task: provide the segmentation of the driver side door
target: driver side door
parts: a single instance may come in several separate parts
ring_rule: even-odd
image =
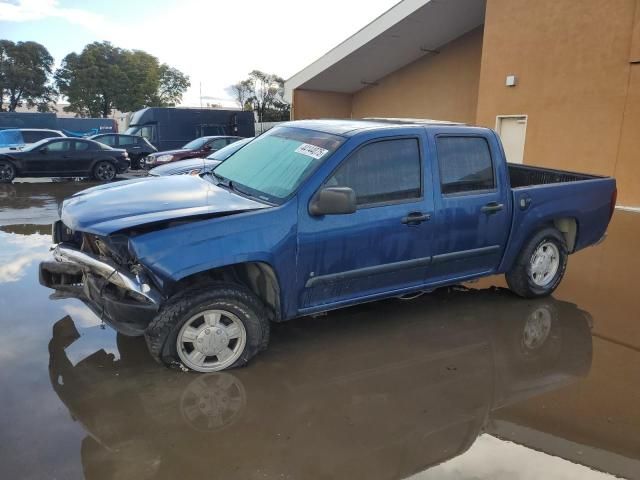
[[[301,214],[298,227],[299,248],[298,273],[302,296],[299,300],[302,313],[310,313],[328,306],[342,306],[366,298],[386,297],[391,292],[411,289],[424,283],[431,254],[434,210],[431,173],[424,165],[425,144],[423,135],[414,135],[375,140],[364,144],[347,157],[321,187],[350,187],[356,194],[357,211],[351,214],[313,216],[309,214]]]
[[[69,161],[72,149],[71,140],[66,139],[54,139],[32,152],[25,158],[25,171],[30,174],[37,175],[47,175],[66,174],[70,169]]]

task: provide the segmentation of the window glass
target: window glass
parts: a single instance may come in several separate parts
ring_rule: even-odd
[[[234,186],[260,198],[279,204],[286,198],[323,162],[345,141],[343,137],[321,132],[291,127],[275,127],[264,134],[248,143],[212,171],[217,177],[232,181]]]
[[[76,141],[74,142],[75,146],[75,151],[84,151],[89,150],[89,149],[91,145],[87,142]]]
[[[152,142],[155,141],[155,127],[153,126],[147,126],[140,128],[136,133]]]
[[[208,145],[211,147],[212,150],[218,150],[222,148],[227,145],[227,140],[223,138],[222,138],[211,141]]]
[[[109,146],[113,146],[116,144],[116,140],[115,136],[111,135],[107,135],[109,136],[105,136],[97,138],[96,141]]]
[[[23,136],[20,131],[16,130],[2,130],[0,133],[0,146],[7,145],[20,145],[25,143]]]
[[[136,137],[128,136],[124,135],[120,135],[119,138],[119,145],[122,146],[133,145],[137,143],[137,141]]]
[[[47,144],[46,146],[48,151],[54,152],[58,152],[69,151],[70,149],[71,142],[67,140],[61,140],[59,141],[53,141]]]
[[[344,162],[326,184],[328,186],[350,187],[355,191],[357,204],[362,205],[406,199],[417,198],[421,197],[421,175],[419,145],[417,139],[399,139],[376,142],[366,145],[357,151]]]
[[[23,137],[25,143],[34,143],[43,139],[55,137],[61,136],[53,132],[41,131],[31,131],[27,130],[22,132]]]
[[[484,138],[476,137],[440,137],[436,139],[438,160],[441,180],[441,190],[443,194],[447,194],[481,190],[489,190],[494,188],[494,177],[491,156],[488,144]]]

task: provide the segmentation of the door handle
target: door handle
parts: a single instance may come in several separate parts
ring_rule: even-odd
[[[481,208],[481,212],[488,214],[492,214],[497,212],[503,209],[504,205],[500,203],[496,202],[490,202]]]
[[[401,223],[409,225],[417,225],[423,222],[430,220],[431,215],[427,213],[417,212],[411,212],[406,216],[401,219]]]

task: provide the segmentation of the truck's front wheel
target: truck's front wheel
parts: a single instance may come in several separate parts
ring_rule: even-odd
[[[269,324],[263,304],[253,293],[243,287],[231,284],[215,284],[208,287],[183,292],[169,301],[145,330],[145,336],[150,352],[155,359],[168,366],[178,365],[199,372],[214,372],[244,365],[256,354],[267,346],[269,335]]]
[[[537,232],[525,245],[512,268],[506,274],[506,279],[510,289],[520,296],[527,298],[540,297],[550,295],[557,287],[565,274],[568,256],[568,252],[565,240],[561,233],[553,227],[547,227]]]

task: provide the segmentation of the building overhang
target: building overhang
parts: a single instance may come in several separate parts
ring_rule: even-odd
[[[351,94],[426,55],[437,55],[439,48],[484,23],[485,9],[485,0],[403,0],[320,58],[285,81],[285,98],[291,102],[293,90],[300,89]]]

